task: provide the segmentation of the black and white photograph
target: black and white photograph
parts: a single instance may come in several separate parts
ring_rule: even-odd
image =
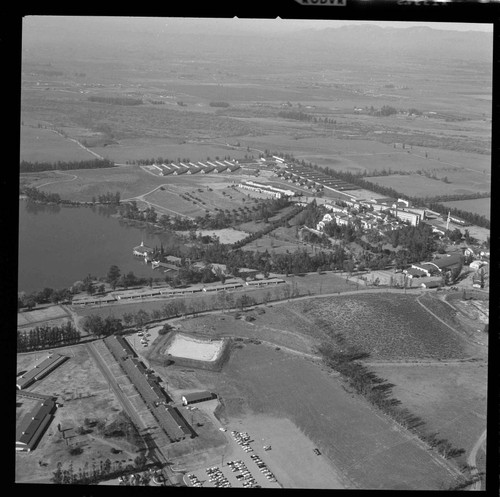
[[[489,395],[490,244],[494,57],[494,22],[311,18],[313,5],[302,18],[176,17],[171,16],[23,15],[20,61],[18,229],[15,440],[15,483],[26,489],[42,483],[92,495],[100,491],[171,491],[164,488],[312,490],[486,491],[490,477],[486,449]],[[335,16],[342,5],[328,10]]]

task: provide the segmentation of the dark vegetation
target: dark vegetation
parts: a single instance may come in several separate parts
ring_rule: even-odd
[[[20,173],[25,173],[56,170],[61,170],[63,171],[81,169],[95,169],[116,167],[114,163],[107,159],[92,159],[94,160],[80,161],[68,161],[46,162],[38,162],[20,161]]]
[[[374,406],[389,416],[399,424],[417,436],[429,446],[437,450],[439,454],[448,459],[455,458],[465,453],[464,449],[455,448],[448,440],[439,438],[437,433],[426,433],[424,421],[402,406],[400,401],[392,396],[392,389],[395,385],[379,377],[360,361],[369,358],[370,354],[354,346],[349,345],[344,336],[340,333],[333,331],[330,323],[321,319],[316,319],[316,325],[330,336],[330,340],[323,343],[317,348],[327,366],[340,373],[350,387],[358,394],[362,395]]]
[[[91,96],[87,99],[91,102],[96,102],[109,104],[116,105],[120,105],[131,106],[144,104],[142,99],[137,99],[126,97],[113,97],[95,96]]]
[[[56,346],[77,344],[80,340],[80,333],[69,320],[67,323],[61,326],[52,326],[46,325],[38,326],[26,332],[17,329],[17,352],[27,352],[49,348]]]
[[[226,108],[230,106],[231,105],[227,102],[221,101],[213,101],[215,102],[211,102],[208,104],[212,107],[219,107]]]
[[[116,460],[112,462],[109,458],[97,461],[93,459],[91,467],[88,462],[76,471],[71,460],[66,470],[62,462],[57,462],[57,468],[53,473],[51,482],[57,484],[92,485],[124,475],[143,471],[150,468],[158,468],[160,464],[149,462],[143,451],[146,444],[135,426],[125,412],[123,411],[118,414],[117,418],[107,425],[102,419],[94,422],[86,418],[85,423],[86,428],[93,427],[82,431],[89,433],[95,428],[100,436],[110,439],[123,439],[132,444],[139,447],[140,453],[126,465],[126,460]],[[139,477],[138,485],[147,485],[152,475],[146,473]],[[83,447],[77,445],[68,451],[74,457],[83,453]],[[115,454],[122,452],[112,447],[111,452]]]

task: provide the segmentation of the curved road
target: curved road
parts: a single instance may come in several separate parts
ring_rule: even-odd
[[[472,475],[474,476],[478,474],[477,465],[477,453],[481,447],[484,451],[486,447],[486,436],[487,430],[485,429],[478,439],[477,441],[471,450],[467,459],[467,464],[473,467]],[[470,488],[469,490],[474,491],[480,491],[482,486],[482,481],[480,477]]]

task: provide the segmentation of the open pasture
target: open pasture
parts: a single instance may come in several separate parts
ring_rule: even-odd
[[[260,345],[246,345],[234,351],[221,373],[199,375],[200,380],[216,390],[224,402],[226,416],[230,419],[243,417],[246,413],[289,418],[321,451],[340,471],[342,475],[354,487],[368,489],[438,489],[443,485],[447,487],[453,480],[446,463],[442,466],[432,454],[403,432],[399,431],[390,420],[377,414],[361,399],[346,392],[339,381],[321,367],[308,360]],[[310,454],[303,454],[304,459]]]
[[[467,194],[481,192],[490,192],[490,184],[485,182],[472,184],[466,181],[445,183],[439,179],[434,179],[419,175],[414,174],[412,175],[401,175],[377,176],[365,178],[370,182],[386,187],[392,188],[404,195],[424,197],[432,197],[442,195]],[[448,174],[444,173],[443,177]]]
[[[71,318],[67,311],[60,306],[55,305],[40,309],[36,309],[31,311],[23,312],[17,314],[17,322],[18,326],[23,326],[38,322],[41,322],[55,319],[64,318]]]
[[[461,210],[478,214],[483,216],[490,220],[491,216],[491,198],[479,198],[481,199],[465,200],[457,201],[443,202],[443,206],[444,205],[451,208],[456,208]]]
[[[180,139],[148,137],[139,137],[137,138],[126,138],[122,140],[117,144],[112,144],[105,147],[96,147],[92,149],[104,157],[119,163],[126,163],[126,161],[135,161],[143,159],[158,158],[162,157],[163,159],[177,161],[178,159],[189,158],[191,162],[204,161],[209,157],[213,159],[216,157],[232,156],[230,157],[237,160],[244,157],[247,152],[230,146],[225,145],[226,141],[220,144],[202,141],[194,142],[180,143]],[[227,143],[233,143],[237,142],[237,138],[227,138]]]
[[[94,156],[75,143],[48,129],[21,126],[20,131],[20,161],[39,162],[78,161],[96,159]]]
[[[222,85],[217,83],[187,82],[176,81],[168,83],[168,91],[180,95],[194,97],[198,102],[223,101],[230,102],[275,101],[280,101],[292,99],[296,100],[302,98],[307,98],[307,92],[289,88],[275,87],[271,85],[255,83],[229,82]]]
[[[136,166],[125,166],[121,167],[98,169],[87,169],[73,170],[68,173],[77,177],[70,182],[66,176],[61,176],[60,182],[51,184],[43,187],[43,191],[60,194],[61,198],[79,201],[91,201],[93,196],[97,196],[109,192],[114,192],[119,191],[122,199],[132,197],[146,193],[161,184],[160,177],[156,178]]]
[[[426,429],[429,433],[438,432],[438,437],[449,440],[455,447],[465,449],[465,453],[458,461],[464,463],[470,450],[486,427],[487,379],[487,366],[484,361],[468,362],[397,364],[370,364],[370,370],[394,384],[393,393],[394,397],[402,401],[403,405],[426,422]],[[485,470],[484,465],[479,467],[480,472]]]
[[[437,320],[416,302],[412,295],[381,294],[361,294],[354,296],[339,296],[297,303],[294,308],[313,321],[318,319],[329,323],[330,333],[341,333],[349,344],[369,353],[372,359],[398,360],[431,358],[436,359],[460,359],[468,356],[470,352],[464,339]]]

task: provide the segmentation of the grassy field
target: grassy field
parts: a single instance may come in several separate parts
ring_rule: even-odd
[[[60,194],[61,198],[82,201],[91,201],[92,197],[109,192],[114,192],[119,191],[122,198],[137,196],[147,192],[158,186],[162,183],[160,179],[146,173],[136,166],[119,167],[102,169],[90,169],[69,171],[69,173],[78,177],[72,181],[67,181],[67,177],[62,177],[60,181],[43,187],[43,191]]]
[[[29,127],[31,126],[21,126],[20,135],[20,160],[32,162],[82,161],[96,159],[94,156],[73,142],[48,129]]]
[[[311,362],[262,345],[247,345],[235,352],[221,374],[208,373],[197,377],[210,388],[218,392],[224,403],[226,416],[230,419],[239,418],[247,413],[289,418],[341,471],[343,476],[357,488],[372,489],[437,489],[452,482],[449,471],[434,460],[431,454],[395,428],[391,422],[375,413],[360,399],[349,394],[336,379]],[[303,457],[311,457],[306,453]]]
[[[431,197],[441,195],[464,194],[490,192],[491,184],[487,181],[468,182],[464,179],[454,182],[449,175],[443,173],[443,177],[448,176],[450,182],[446,183],[438,179],[434,179],[415,174],[410,176],[406,175],[396,175],[372,177],[366,178],[370,182],[383,186],[392,188],[404,195],[413,196]]]
[[[394,360],[432,358],[437,359],[466,358],[470,353],[465,340],[438,321],[416,302],[414,297],[409,295],[378,294],[354,296],[342,296],[306,302],[293,307],[311,322],[318,318],[329,323],[332,332],[341,333],[349,343],[369,353],[372,359]]]
[[[210,156],[213,160],[216,157],[232,156],[230,157],[237,160],[244,157],[247,152],[233,147],[225,145],[225,141],[219,145],[201,140],[196,142],[180,143],[183,140],[167,138],[129,138],[121,140],[119,144],[114,144],[103,147],[96,147],[91,149],[104,157],[119,163],[144,159],[157,158],[161,157],[166,160],[171,160],[176,161],[179,159],[188,158],[193,162],[204,161]],[[226,141],[231,144],[238,140],[234,138],[230,138]]]
[[[30,311],[17,314],[17,326],[23,326],[38,322],[51,320],[66,317],[70,317],[67,311],[60,306],[52,306],[42,309],[37,309]]]
[[[379,376],[396,385],[393,390],[394,396],[402,401],[404,406],[412,412],[426,421],[426,426],[429,432],[438,432],[440,438],[448,439],[455,447],[466,449],[466,453],[459,460],[465,462],[468,453],[486,427],[487,375],[487,365],[482,361],[478,362],[430,364],[379,365],[373,364],[370,368]],[[484,464],[478,467],[481,472],[485,470]]]
[[[482,199],[467,200],[444,202],[443,205],[451,208],[455,208],[469,212],[472,212],[484,216],[488,219],[492,218],[491,217],[491,198],[480,198]]]

